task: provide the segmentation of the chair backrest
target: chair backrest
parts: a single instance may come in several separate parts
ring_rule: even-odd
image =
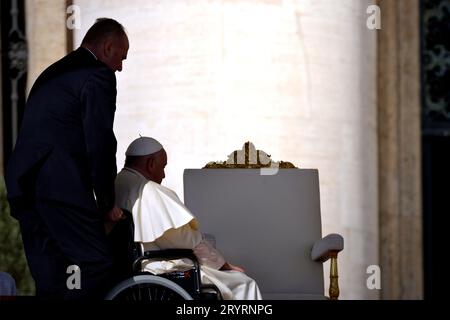
[[[213,234],[217,242],[217,247],[231,263],[243,266],[247,274],[256,280],[265,299],[296,299],[324,297],[323,264],[311,261],[310,254],[313,243],[321,238],[320,200],[318,171],[314,169],[280,169],[276,175],[262,175],[259,169],[186,169],[184,173],[184,190],[185,204],[198,218],[202,232]]]

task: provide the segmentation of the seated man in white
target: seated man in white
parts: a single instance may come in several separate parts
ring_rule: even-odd
[[[132,213],[135,226],[134,242],[143,242],[145,250],[158,250],[175,248],[186,249],[192,249],[199,261],[201,268],[201,281],[205,284],[213,284],[218,287],[224,299],[229,300],[254,300],[262,298],[258,287],[255,281],[244,274],[241,268],[226,262],[223,256],[207,241],[203,237],[198,227],[198,222],[195,217],[184,205],[173,191],[161,185],[161,183],[165,176],[164,169],[167,163],[167,155],[161,144],[153,138],[141,137],[132,142],[126,152],[125,166],[118,175],[116,179],[116,203],[119,207]],[[191,266],[187,261],[180,259],[166,262],[150,262],[145,265],[145,270],[155,274],[159,274],[182,269]]]

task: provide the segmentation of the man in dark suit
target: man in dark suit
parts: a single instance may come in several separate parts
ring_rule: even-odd
[[[124,213],[115,206],[114,181],[117,172],[115,155],[117,144],[113,130],[114,115],[116,107],[116,84],[115,71],[122,71],[122,62],[127,56],[129,45],[127,36],[122,25],[115,20],[101,18],[89,29],[80,47],[46,69],[37,79],[29,95],[20,133],[13,153],[9,161],[5,178],[12,215],[19,220],[25,251],[31,272],[36,284],[37,295],[45,299],[100,298],[114,283],[112,253],[105,236],[104,221],[119,221]],[[80,267],[78,272],[70,265]]]

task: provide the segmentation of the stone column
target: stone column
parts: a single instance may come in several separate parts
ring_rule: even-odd
[[[67,52],[66,4],[66,0],[26,0],[26,30],[28,45],[28,52],[29,56],[28,65],[28,80],[27,91],[29,92],[34,82],[41,72],[54,62],[63,57]]]
[[[423,299],[423,268],[421,178],[420,115],[420,58],[419,41],[420,29],[418,0],[403,1],[391,0],[380,0],[379,4],[381,8],[382,28],[378,33],[378,106],[379,174],[380,240],[380,255],[382,275],[382,299]]]

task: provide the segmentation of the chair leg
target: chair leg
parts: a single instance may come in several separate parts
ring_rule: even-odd
[[[338,252],[332,252],[330,255],[331,259],[330,266],[330,281],[329,294],[330,300],[338,300],[339,294],[338,275],[337,258]]]

